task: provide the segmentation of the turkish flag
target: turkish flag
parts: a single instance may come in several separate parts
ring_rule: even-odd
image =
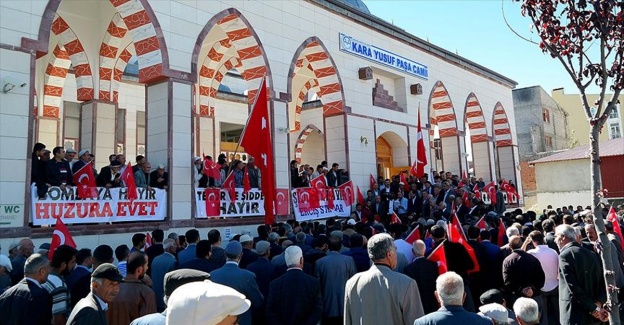
[[[223,189],[227,190],[229,197],[233,204],[236,200],[236,192],[235,187],[234,172],[230,172],[230,173],[226,178],[222,186]]]
[[[432,261],[437,263],[439,275],[446,273],[448,270],[445,252],[444,246],[444,242],[442,242],[432,251],[428,257],[428,259]]]
[[[249,177],[248,166],[245,166],[244,171],[243,179],[243,183],[244,193],[246,193],[250,191],[251,189],[250,181]]]
[[[276,189],[275,182],[275,173],[274,164],[273,145],[270,122],[267,90],[264,77],[263,77],[248,119],[241,136],[240,145],[245,148],[247,153],[255,158],[255,163],[262,174],[261,183],[261,189],[264,196],[265,218],[265,224],[271,225],[275,222],[274,209],[274,193]]]
[[[289,193],[290,193],[288,189],[277,189],[276,192],[276,214],[284,216],[285,215],[289,215],[289,206],[290,208],[289,199]]]
[[[204,154],[203,170],[205,175],[216,179],[220,179],[221,175],[220,174],[220,165],[216,163],[211,159],[206,159],[206,158]]]
[[[357,189],[358,193],[358,203],[364,207],[365,205],[365,200],[361,191],[358,185]]]
[[[76,184],[79,197],[84,199],[89,198],[93,199],[97,199],[98,191],[96,185],[95,178],[91,164],[92,163],[87,163],[81,168],[73,175],[73,183]]]
[[[395,212],[393,212],[391,218],[390,222],[391,224],[393,223],[402,224],[402,221],[401,220]]]
[[[334,201],[335,199],[335,193],[333,188],[328,188],[327,191],[327,196],[326,201],[327,199],[328,208],[333,210],[335,207]]]
[[[400,182],[403,182],[405,191],[409,191],[410,189],[409,183],[408,182],[405,176],[405,173],[400,173]]]
[[[339,190],[342,198],[345,203],[346,206],[350,208],[355,202],[355,197],[354,192],[353,185],[352,181],[349,181],[339,186]]]
[[[320,208],[320,205],[316,189],[311,188],[296,188],[297,197],[297,201],[300,211],[308,211],[313,209]]]
[[[516,202],[517,202],[518,196],[518,195],[515,188],[505,180],[501,184],[501,189],[506,192],[508,197],[509,203]]]
[[[476,222],[476,227],[478,227],[480,229],[487,229],[487,224],[484,219],[484,217],[481,217],[477,223]]]
[[[410,233],[405,239],[406,242],[410,244],[412,244],[418,240],[422,239],[421,238],[419,229],[419,225],[417,225]]]
[[[59,246],[63,245],[67,245],[76,248],[76,245],[74,241],[65,224],[62,222],[61,218],[57,218],[49,251],[48,256],[49,260],[52,260],[55,251]]]
[[[220,216],[220,189],[210,188],[205,188],[205,195],[206,217],[216,217]]]
[[[324,175],[320,175],[310,180],[310,187],[314,188],[318,193],[318,196],[320,200],[326,200],[327,197],[326,192],[327,194],[326,178]]]
[[[478,184],[474,184],[476,185],[473,188],[473,192],[474,192],[476,197],[481,200],[480,190],[479,189]]]
[[[502,218],[500,218],[499,221],[499,226],[497,240],[497,244],[502,247],[505,239],[506,237],[506,229],[503,223]]]
[[[473,248],[469,244],[461,226],[456,215],[451,216],[451,223],[449,226],[449,240],[452,242],[460,243],[465,249],[468,253],[473,262],[474,266],[472,270],[468,270],[468,273],[478,272],[480,269],[478,261],[475,253]]]
[[[489,183],[483,188],[483,191],[489,194],[491,202],[491,204],[496,204],[496,195],[495,182],[493,181]]]
[[[466,170],[463,170],[462,173],[462,180],[467,179],[467,174]]]
[[[137,189],[134,177],[134,175],[132,172],[132,166],[130,162],[128,162],[128,164],[122,173],[120,178],[124,183],[127,188],[127,196],[128,200],[132,201],[138,199]]]
[[[620,241],[620,245],[624,246],[624,237],[618,220],[617,215],[612,205],[609,212],[609,213],[607,217],[607,220],[611,222],[613,226],[613,230],[619,237]]]
[[[463,192],[462,197],[462,204],[466,206],[466,207],[470,207],[471,206],[471,202],[468,193],[469,192],[465,189]]]
[[[421,178],[425,173],[425,167],[428,163],[427,161],[426,152],[422,130],[421,126],[420,109],[419,108],[418,112],[417,139],[416,158],[410,171],[411,174],[417,176],[415,177]]]
[[[376,182],[376,181],[373,175],[371,173],[370,175],[369,181],[370,183],[370,189],[373,189],[373,187]]]
[[[146,234],[146,238],[145,249],[149,248],[152,244],[152,238],[151,233],[147,232]]]

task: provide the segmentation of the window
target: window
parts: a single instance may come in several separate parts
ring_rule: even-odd
[[[63,146],[67,149],[73,149],[77,151],[80,149],[79,142],[80,136],[81,116],[80,103],[70,102],[64,102],[64,106],[63,135]]]
[[[610,138],[613,139],[620,138],[622,137],[621,132],[620,125],[618,124],[611,124],[610,127]]]
[[[552,148],[553,147],[553,143],[552,138],[553,137],[547,136],[544,137],[545,146],[548,148]]]
[[[115,138],[116,136],[117,152],[119,154],[124,153],[125,145],[126,113],[126,109],[118,109],[117,112],[116,127]]]
[[[617,119],[619,115],[619,104],[610,112],[609,117],[609,119]]]
[[[545,123],[549,123],[550,125],[550,114],[548,109],[543,109],[542,114],[543,120]]]
[[[144,111],[137,111],[136,114],[137,136],[136,142],[137,144],[137,149],[136,151],[137,155],[146,155],[146,149],[145,147],[146,143],[146,115]]]

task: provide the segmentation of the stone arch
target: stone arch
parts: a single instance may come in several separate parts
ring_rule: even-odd
[[[447,90],[442,81],[437,81],[432,90],[429,101],[429,109],[430,123],[438,126],[440,138],[450,137],[458,135],[458,128],[457,126],[455,110]]]
[[[303,147],[306,141],[310,135],[314,132],[323,137],[325,137],[323,133],[319,128],[314,125],[310,124],[302,131],[297,139],[295,147],[295,159],[298,164],[302,163],[302,159]],[[318,161],[323,160],[322,158]],[[312,166],[315,167],[317,166]]]
[[[405,139],[398,134],[392,131],[386,131],[376,136],[378,138],[383,138],[392,148],[392,165],[395,167],[402,167],[409,166],[409,158],[408,145]]]
[[[490,147],[486,125],[486,123],[481,105],[479,101],[474,93],[470,93],[467,98],[465,106],[465,110],[464,121],[468,128],[470,133],[470,141],[472,156],[473,171],[475,176],[487,178],[491,175],[490,152]],[[465,144],[468,148],[468,143]]]
[[[293,95],[297,95],[293,109],[294,111],[294,125],[293,130],[298,131],[301,125],[300,122],[301,106],[308,91],[313,87],[318,87],[318,94],[323,106],[323,116],[329,116],[338,114],[344,110],[345,102],[344,92],[340,76],[332,57],[322,41],[316,37],[310,37],[303,42],[294,54],[287,80],[287,90],[291,99]],[[299,73],[305,70],[308,74]],[[295,89],[300,92],[294,93]]]
[[[42,115],[46,117],[59,118],[60,108],[62,100],[62,94],[65,81],[71,63],[69,55],[58,43],[51,54],[45,71],[43,97],[43,110]]]
[[[250,103],[254,100],[258,88],[263,77],[267,76],[267,86],[272,90],[272,81],[268,59],[257,34],[246,18],[237,9],[231,8],[219,13],[209,20],[198,36],[192,58],[191,69],[193,74],[199,74],[200,115],[210,116],[214,109],[211,99],[215,98],[219,86],[226,72],[233,68],[238,68],[242,77],[248,82],[248,99]],[[217,39],[210,39],[211,44],[204,59],[199,57],[203,46],[211,32],[217,29],[212,35],[216,35]],[[198,70],[200,59],[202,63]]]
[[[111,94],[112,84],[117,55],[122,44],[123,39],[127,33],[129,31],[119,13],[115,13],[108,26],[101,45],[99,53],[100,55],[99,75],[100,79],[99,90],[99,99],[117,102]]]
[[[111,86],[112,94],[113,95],[111,101],[118,102],[119,89],[121,80],[126,67],[129,61],[132,57],[136,55],[133,44],[131,42],[120,54],[117,58],[114,64],[114,68],[112,74],[112,82]]]
[[[139,82],[146,83],[162,78],[164,69],[169,67],[167,48],[165,42],[164,37],[159,24],[157,18],[147,0],[109,0],[121,17],[129,32],[138,56],[139,70]],[[47,53],[50,40],[50,33],[53,23],[53,19],[62,1],[63,0],[49,0],[42,17],[39,29],[38,42],[34,46],[36,50],[43,53]]]
[[[497,102],[495,106],[493,118],[493,131],[494,139],[497,148],[500,147],[513,146],[513,143],[510,125],[507,116],[506,112],[504,108],[500,102]]]

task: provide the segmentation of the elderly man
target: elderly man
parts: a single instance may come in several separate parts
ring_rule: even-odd
[[[466,311],[462,306],[465,296],[463,278],[456,273],[451,271],[444,274],[440,275],[436,281],[436,289],[435,293],[436,299],[441,306],[439,310],[418,319],[412,324],[417,325],[452,325],[456,324],[469,325],[491,325],[492,321],[487,317]]]
[[[157,169],[151,172],[150,177],[150,181],[149,185],[153,188],[157,188],[167,190],[168,188],[168,174],[165,170],[165,166],[163,164],[159,164],[161,165],[158,165]]]
[[[145,161],[135,173],[134,171],[134,176],[137,189],[138,188],[146,188],[151,191],[150,181],[151,183],[151,175],[150,173],[151,169],[151,165],[149,162]]]
[[[50,271],[49,261],[45,256],[38,254],[32,254],[26,261],[24,267],[24,277],[20,282],[3,293],[0,297],[0,312],[1,318],[0,323],[4,325],[44,324],[46,325],[51,324],[52,318],[52,301],[47,291],[42,288],[42,284],[46,282]]]
[[[514,312],[519,325],[535,325],[540,323],[539,318],[538,304],[534,300],[526,298],[519,298],[513,305]]]
[[[426,245],[422,240],[418,240],[413,243],[412,251],[415,257],[412,263],[404,268],[404,273],[411,278],[415,280],[418,286],[423,307],[426,314],[436,311],[438,307],[434,294],[435,290],[435,282],[439,273],[437,263],[430,260],[424,257],[426,250]]]
[[[377,234],[370,238],[367,244],[369,256],[374,264],[368,271],[355,274],[347,283],[345,290],[345,307],[344,324],[371,325],[375,324],[402,325],[412,324],[414,320],[424,314],[417,283],[407,276],[393,271],[397,264],[397,253],[391,236],[387,234]]]
[[[169,306],[166,318],[166,324],[204,325],[208,324],[231,325],[238,324],[237,319],[241,315],[249,310],[251,303],[244,295],[231,288],[205,280],[204,282],[196,283],[188,283],[183,285],[173,293],[169,300]]]
[[[560,324],[584,325],[599,324],[608,318],[608,313],[602,306],[606,299],[606,292],[600,258],[596,254],[582,247],[576,241],[577,235],[573,227],[569,225],[560,225],[555,228],[555,241],[560,250],[559,261],[559,298]]]
[[[309,325],[314,325],[318,323],[321,318],[323,307],[319,280],[304,273],[302,269],[304,264],[304,260],[301,248],[297,246],[290,246],[285,251],[285,258],[288,269],[286,273],[271,283],[267,300],[267,319],[269,324],[276,325],[298,324]]]
[[[522,250],[521,240],[516,236],[511,236],[509,246],[513,250],[511,254],[504,259],[503,264],[503,288],[508,296],[510,303],[515,301],[517,297],[525,297],[532,298],[540,304],[542,301],[541,294],[541,290],[544,286],[545,280],[545,275],[539,260],[534,256]]]
[[[106,311],[108,308],[108,304],[113,302],[119,291],[120,283],[124,280],[116,266],[109,263],[103,263],[94,270],[91,277],[91,291],[88,296],[80,300],[73,309],[66,324],[69,325],[108,325]]]
[[[34,245],[31,239],[25,238],[19,241],[17,249],[18,251],[18,255],[12,259],[12,268],[11,275],[12,283],[15,284],[21,281],[24,275],[24,266],[27,259],[33,254],[34,250]]]

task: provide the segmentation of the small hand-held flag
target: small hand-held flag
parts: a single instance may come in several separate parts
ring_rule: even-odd
[[[492,181],[483,188],[483,191],[489,194],[491,202],[492,205],[496,204],[496,194],[495,183],[496,182]]]
[[[373,189],[373,187],[376,182],[376,181],[373,175],[371,173],[369,179],[370,185],[370,189]]]
[[[128,200],[132,201],[138,199],[137,189],[134,177],[134,175],[132,172],[132,166],[130,162],[128,162],[128,164],[122,173],[120,178],[123,181],[127,188],[127,196]]]
[[[251,187],[249,175],[248,166],[245,166],[244,170],[243,181],[244,189],[244,193],[246,193],[250,191],[251,189]]]
[[[363,195],[358,185],[357,189],[358,193],[357,192],[358,196],[358,203],[364,207],[366,204],[365,205],[365,200]]]
[[[443,241],[433,250],[427,258],[432,261],[437,263],[439,275],[446,273],[448,270],[445,252],[444,245],[444,241]]]
[[[405,239],[406,242],[410,244],[412,244],[418,240],[422,239],[421,238],[420,231],[419,227],[421,226],[419,225],[417,225],[410,233]]]
[[[67,245],[76,248],[76,245],[73,239],[66,226],[62,221],[61,218],[57,218],[56,224],[54,230],[49,252],[48,251],[48,256],[49,260],[53,260],[52,259],[54,252],[59,246],[63,245]]]
[[[311,187],[317,191],[319,199],[322,200],[326,200],[327,196],[327,193],[326,178],[324,175],[320,175],[310,180],[310,187]]]
[[[220,190],[213,188],[205,188],[205,195],[206,217],[216,217],[220,216]]]
[[[620,241],[620,245],[624,246],[624,237],[618,220],[617,215],[612,205],[607,216],[607,220],[611,222],[613,226],[613,230],[619,237]]]
[[[92,167],[90,163],[88,163],[78,170],[73,176],[73,183],[76,184],[79,197],[85,199],[87,198],[96,199],[98,195],[98,191],[96,185],[95,178]]]
[[[206,157],[203,153],[204,158],[203,169],[205,175],[216,179],[220,179],[220,169],[219,171],[220,166],[211,159],[206,158]]]
[[[396,213],[397,212],[393,212],[392,214],[390,223],[392,224],[393,223],[402,224],[402,221],[401,220]]]
[[[151,233],[147,232],[146,234],[146,238],[145,249],[150,248],[148,247],[152,246],[152,238]]]
[[[230,172],[230,173],[226,178],[222,186],[223,189],[227,190],[229,196],[231,201],[234,202],[236,201],[236,192],[235,185],[234,172]]]
[[[481,217],[476,224],[476,228],[477,227],[480,229],[487,229],[487,223],[485,221],[484,217]]]
[[[343,201],[344,201],[346,207],[350,209],[353,204],[355,203],[355,199],[354,194],[353,185],[352,181],[348,181],[339,186],[339,191]]]
[[[454,242],[461,244],[467,252],[473,262],[473,269],[469,270],[468,269],[468,273],[479,272],[480,268],[474,249],[470,245],[467,240],[466,236],[460,223],[456,215],[452,215],[451,218],[451,223],[449,226],[449,241]]]
[[[502,246],[501,247],[504,245],[504,241],[506,237],[506,229],[503,222],[502,218],[499,219],[499,224],[497,242],[498,246]]]
[[[241,136],[240,144],[248,154],[255,158],[255,163],[258,167],[262,175],[261,182],[262,192],[264,196],[265,218],[265,224],[271,225],[275,222],[274,201],[276,188],[275,183],[275,176],[273,146],[268,101],[269,99],[265,82],[265,77],[263,77],[248,119]]]

